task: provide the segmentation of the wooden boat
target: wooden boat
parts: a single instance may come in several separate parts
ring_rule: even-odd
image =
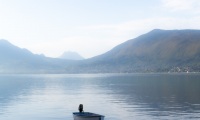
[[[73,114],[74,120],[104,120],[104,116],[102,115],[97,114],[89,112],[74,112]]]

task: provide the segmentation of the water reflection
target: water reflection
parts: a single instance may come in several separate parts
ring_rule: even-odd
[[[144,115],[149,116],[149,118],[156,119],[164,118],[169,119],[180,118],[183,116],[184,119],[192,118],[196,119],[200,117],[200,94],[197,92],[200,90],[200,86],[199,75],[187,75],[183,74],[183,75],[176,74],[172,75],[162,74],[151,74],[147,75],[140,75],[136,76],[136,75],[132,76],[112,77],[112,79],[116,79],[114,83],[111,79],[107,79],[106,83],[103,87],[111,90],[115,93],[112,94],[113,98],[112,101],[118,103],[126,103],[125,107],[132,108],[128,111],[139,112],[138,118],[143,118]]]
[[[137,119],[146,119],[150,120],[159,119],[198,119],[200,116],[200,96],[198,92],[200,91],[200,74],[131,74],[102,74],[90,75],[84,74],[86,75],[0,75],[0,119],[13,120],[23,120],[27,119],[32,120],[61,120],[72,119],[72,111],[78,111],[78,106],[80,103],[84,104],[85,111],[90,111],[102,114],[106,116],[106,120],[120,120],[124,119],[128,120]]]

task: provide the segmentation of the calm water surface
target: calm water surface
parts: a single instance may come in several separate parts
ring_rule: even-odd
[[[76,75],[48,74],[43,75],[0,75],[0,120],[73,120],[72,112],[78,111],[78,106],[81,102],[84,106],[84,110],[101,114],[106,116],[105,120],[152,120],[161,119],[163,120],[174,119],[178,120],[183,119],[200,119],[200,74],[80,74]]]

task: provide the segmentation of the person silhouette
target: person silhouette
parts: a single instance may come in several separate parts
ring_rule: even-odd
[[[83,104],[80,104],[78,109],[81,114],[83,111]]]

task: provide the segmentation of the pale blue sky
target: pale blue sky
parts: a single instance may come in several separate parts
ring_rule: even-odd
[[[86,58],[101,54],[111,49],[115,46],[130,39],[134,38],[151,30],[156,28],[163,29],[200,29],[200,0],[0,0],[0,39],[5,39],[22,48],[26,48],[37,54],[44,54],[50,57],[56,57],[61,55],[65,51],[74,51],[79,53]]]

